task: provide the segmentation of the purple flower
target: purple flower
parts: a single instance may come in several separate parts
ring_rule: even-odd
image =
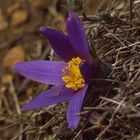
[[[66,35],[53,29],[45,27],[40,27],[40,31],[43,35],[47,37],[57,55],[61,57],[65,61],[63,62],[41,60],[29,62],[18,63],[14,65],[15,70],[24,76],[30,79],[46,84],[56,85],[56,86],[42,93],[37,97],[27,104],[22,107],[23,110],[30,109],[37,109],[42,107],[46,107],[50,105],[55,104],[62,101],[67,100],[69,101],[67,112],[67,119],[69,128],[76,128],[79,122],[80,117],[76,114],[80,112],[82,104],[86,91],[88,87],[88,82],[92,75],[91,68],[92,59],[89,52],[88,44],[84,30],[82,25],[78,17],[74,12],[70,12],[66,23],[67,31],[68,35]]]

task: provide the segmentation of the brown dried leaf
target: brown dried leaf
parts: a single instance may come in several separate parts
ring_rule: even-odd
[[[6,74],[2,76],[2,84],[8,84],[13,78],[14,77],[10,74]]]
[[[5,56],[3,60],[3,66],[4,68],[8,68],[12,69],[13,65],[14,64],[18,62],[24,61],[25,55],[25,53],[22,47],[21,46],[17,46],[13,48],[8,51]]]
[[[32,96],[33,94],[33,88],[28,88],[26,91],[26,92],[28,96]]]
[[[5,30],[8,26],[8,24],[4,18],[1,13],[1,10],[0,13],[0,31],[1,31]]]
[[[42,9],[46,8],[46,5],[44,0],[34,0],[34,2],[33,0],[31,4],[33,8],[38,9]]]
[[[19,10],[14,11],[11,15],[11,24],[12,26],[16,26],[20,25],[24,23],[28,20],[29,14],[27,11],[19,9]]]
[[[7,12],[10,14],[19,9],[20,7],[20,3],[17,2],[12,5],[9,6],[11,7],[8,7]]]

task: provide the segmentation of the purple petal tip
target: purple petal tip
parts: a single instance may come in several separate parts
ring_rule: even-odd
[[[71,10],[68,14],[69,18],[71,15],[77,15],[72,11]]]
[[[39,32],[44,33],[45,31],[46,33],[47,27],[44,26],[39,28]]]
[[[25,109],[23,105],[20,109],[21,110],[26,110],[26,107]]]
[[[33,108],[28,107],[30,106],[24,105],[19,109],[24,110],[29,110]]]
[[[76,15],[74,12],[70,11],[68,14],[67,22],[69,22],[70,21],[72,17]]]

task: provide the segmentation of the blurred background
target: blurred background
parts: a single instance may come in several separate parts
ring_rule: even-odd
[[[22,111],[21,113],[20,107],[36,96],[43,90],[50,87],[47,85],[42,85],[24,78],[18,74],[13,70],[13,64],[18,62],[36,60],[40,59],[55,60],[60,60],[54,53],[51,49],[47,39],[40,35],[39,31],[39,27],[44,26],[48,26],[57,30],[64,32],[66,31],[65,24],[65,19],[66,21],[68,11],[72,10],[76,12],[84,22],[84,26],[88,35],[89,39],[92,35],[91,30],[94,27],[99,25],[100,20],[102,17],[101,13],[109,11],[110,16],[104,17],[106,23],[110,17],[124,17],[128,23],[132,22],[132,16],[130,4],[131,4],[131,0],[72,0],[3,0],[5,1],[0,0],[0,63],[1,61],[0,68],[0,140],[54,140],[58,139],[59,140],[72,139],[79,131],[74,132],[70,130],[66,129],[63,130],[62,128],[67,126],[65,121],[66,103],[62,103],[59,105],[37,111]],[[101,50],[101,45],[95,45],[95,49],[100,58],[109,51],[109,49]],[[110,67],[115,61],[115,57],[109,57],[113,55],[111,53],[110,56],[105,55],[104,60],[110,63]],[[109,24],[109,30],[113,28],[114,29],[115,24]],[[77,139],[85,139],[80,136],[74,138]],[[94,134],[98,134],[99,129],[97,129]],[[56,138],[56,137],[59,133],[62,137]],[[91,138],[89,134],[86,140]],[[127,28],[125,25],[125,29],[129,28],[127,23]],[[99,43],[99,41],[95,42],[93,43]],[[119,140],[118,138],[114,139],[115,140]],[[94,34],[93,40],[96,34]],[[79,129],[80,131],[82,127]]]

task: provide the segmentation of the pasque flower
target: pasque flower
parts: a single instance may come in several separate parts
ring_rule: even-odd
[[[65,100],[69,100],[67,111],[67,119],[69,128],[76,128],[79,122],[80,117],[76,114],[80,112],[83,100],[87,90],[89,82],[88,83],[89,79],[95,75],[94,70],[92,67],[92,57],[90,56],[88,44],[84,30],[82,24],[79,19],[77,15],[73,12],[69,12],[69,14],[66,23],[67,31],[67,35],[53,29],[45,27],[40,27],[40,31],[49,41],[52,47],[56,54],[65,61],[53,61],[41,60],[28,62],[24,62],[18,63],[14,65],[15,70],[24,76],[30,79],[46,84],[55,85],[54,87],[42,93],[37,97],[21,108],[25,110],[28,109],[36,109],[58,103]]]

